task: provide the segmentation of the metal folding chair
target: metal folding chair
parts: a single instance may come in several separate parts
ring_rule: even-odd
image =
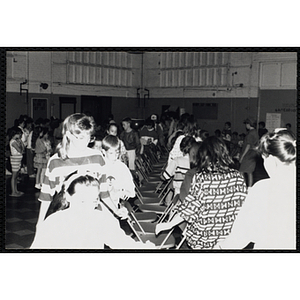
[[[127,210],[128,208],[129,214],[127,220],[128,225],[129,225],[137,239],[142,242],[150,241],[156,245],[158,249],[167,249],[174,248],[176,244],[176,241],[174,236],[170,233],[162,233],[156,236],[154,229],[152,233],[144,231],[144,230],[141,224],[136,218],[132,209],[132,208],[128,202],[129,205],[126,205]]]

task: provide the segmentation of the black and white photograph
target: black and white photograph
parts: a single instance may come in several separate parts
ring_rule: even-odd
[[[213,2],[128,1],[71,3],[67,1],[38,2],[34,0],[25,3],[9,2],[2,5],[0,51],[1,66],[0,79],[1,95],[2,187],[0,211],[2,297],[30,299],[90,299],[100,297],[130,299],[185,299],[190,298],[231,299],[292,299],[297,297],[299,258],[299,219],[297,167],[299,49],[297,10],[291,1],[280,4],[258,1],[243,3],[235,1]]]
[[[31,51],[6,51],[6,197],[6,249],[81,249],[97,250],[102,249],[192,250],[296,250],[296,207],[297,51],[237,51],[233,48],[226,51],[197,51],[189,48],[170,51],[163,49],[134,49],[113,51],[57,49]]]

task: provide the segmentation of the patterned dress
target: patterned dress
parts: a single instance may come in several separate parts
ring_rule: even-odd
[[[235,219],[243,203],[247,193],[247,188],[243,176],[236,170],[226,167],[220,167],[213,169],[203,170],[195,175],[188,195],[178,209],[179,214],[187,223],[187,241],[190,247],[194,249],[212,249],[220,239],[224,239],[230,232]]]

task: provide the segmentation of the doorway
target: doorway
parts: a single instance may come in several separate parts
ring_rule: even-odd
[[[81,96],[81,112],[93,116],[94,119],[97,125],[102,125],[106,123],[110,114],[111,114],[112,101],[112,97],[96,96]]]
[[[34,121],[40,118],[44,119],[48,118],[48,99],[46,98],[32,98],[31,101],[31,115]]]
[[[74,97],[61,97],[59,98],[60,104],[60,119],[63,120],[68,116],[74,114],[76,111],[76,98]]]

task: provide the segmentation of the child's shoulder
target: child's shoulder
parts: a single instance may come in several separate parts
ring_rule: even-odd
[[[102,153],[97,149],[89,148],[89,146],[86,150],[85,154],[87,155],[85,156],[94,156],[99,157],[100,160],[103,161],[103,165],[105,163],[104,160]]]

